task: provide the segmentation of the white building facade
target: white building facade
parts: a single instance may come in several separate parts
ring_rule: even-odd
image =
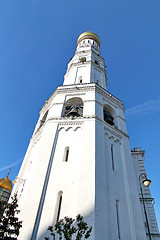
[[[47,235],[46,230],[49,225],[54,225],[58,220],[67,216],[75,218],[79,214],[83,215],[85,220],[93,229],[89,239],[94,240],[145,240],[149,239],[147,234],[148,230],[145,225],[145,217],[143,211],[140,191],[139,188],[139,175],[145,171],[143,161],[144,150],[137,148],[130,152],[129,138],[127,134],[124,112],[124,107],[121,101],[107,91],[106,92],[107,80],[104,60],[100,54],[100,41],[97,35],[92,32],[85,32],[79,37],[75,54],[69,63],[67,71],[64,77],[64,81],[63,86],[59,86],[41,109],[39,119],[32,137],[25,157],[20,170],[13,192],[18,192],[19,206],[20,212],[19,217],[23,222],[18,240],[28,240],[43,239]],[[151,196],[149,191],[145,186],[144,191],[145,204],[149,221],[150,232],[153,240],[159,240],[160,238]]]

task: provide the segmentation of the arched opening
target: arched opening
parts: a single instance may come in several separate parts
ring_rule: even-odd
[[[65,104],[65,107],[64,116],[69,117],[78,117],[83,116],[83,102],[81,98],[77,97],[73,98],[72,98],[68,100]]]
[[[65,147],[64,156],[64,161],[67,162],[68,162],[69,151],[69,147],[67,147],[69,146]]]
[[[99,64],[98,60],[95,60],[95,64],[98,65],[99,65]]]
[[[86,57],[83,57],[79,60],[83,63],[86,62]]]
[[[79,83],[82,83],[82,76],[79,76]]]
[[[57,195],[57,198],[56,205],[54,218],[55,220],[54,219],[55,224],[57,224],[60,218],[61,209],[62,203],[62,196],[63,192],[61,191],[59,191]]]
[[[40,121],[39,129],[45,122],[48,114],[48,110],[47,110],[43,117]]]
[[[113,126],[114,124],[114,116],[113,118],[114,113],[113,109],[108,105],[104,105],[103,109],[103,113],[104,121]]]

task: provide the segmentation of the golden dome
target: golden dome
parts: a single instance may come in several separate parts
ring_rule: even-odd
[[[87,39],[91,39],[96,41],[100,48],[100,40],[97,34],[94,33],[90,31],[88,31],[83,33],[79,36],[79,37],[77,41],[77,46],[82,40]]]
[[[8,174],[7,177],[0,179],[0,188],[2,188],[6,189],[10,191],[12,190],[12,183],[8,178]]]

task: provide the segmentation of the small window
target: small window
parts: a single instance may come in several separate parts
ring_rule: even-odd
[[[80,76],[79,79],[79,83],[82,83],[82,76]]]
[[[69,151],[69,147],[67,147],[65,148],[64,157],[64,161],[67,162],[68,161]]]
[[[86,62],[86,57],[83,57],[79,60],[83,63]]]
[[[112,143],[111,145],[111,156],[112,166],[112,170],[115,170],[114,159],[113,145]]]
[[[57,216],[56,223],[59,221],[60,213],[62,201],[62,196],[60,196],[58,207],[58,211]]]
[[[85,44],[85,41],[83,41],[83,44]]]
[[[119,200],[116,200],[116,212],[117,224],[118,238],[119,239],[121,239],[120,233],[120,229],[119,218]]]
[[[99,65],[99,62],[96,60],[95,59],[95,64]]]
[[[57,199],[56,210],[55,215],[56,213],[55,218],[56,216],[55,221],[56,219],[55,224],[57,224],[60,218],[60,215],[62,203],[62,196],[63,192],[61,190],[58,194]]]
[[[93,40],[93,44],[94,46],[94,42]]]
[[[88,40],[88,43],[90,43],[90,40]]]

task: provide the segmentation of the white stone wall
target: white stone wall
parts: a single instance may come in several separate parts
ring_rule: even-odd
[[[104,60],[100,55],[99,47],[96,47],[97,43],[95,42],[96,45],[93,45],[93,40],[86,39],[83,44],[81,42],[77,47],[77,49],[76,53],[69,63],[68,66],[67,73],[65,74],[64,81],[64,85],[68,85],[81,83],[80,82],[80,78],[82,81],[82,83],[89,83],[93,82],[97,83],[105,89],[106,89],[107,80],[106,75],[105,68],[105,64]],[[89,45],[88,41],[90,41]],[[85,62],[84,60],[85,57]]]
[[[58,87],[42,108],[40,112],[40,116],[37,123],[21,168],[13,192],[18,191],[20,212],[20,217],[23,222],[23,226],[20,233],[19,240],[38,239],[44,239],[48,225],[54,225],[57,217],[58,199],[61,194],[62,202],[60,214],[60,218],[67,216],[75,218],[79,214],[83,215],[89,226],[94,227],[90,239],[95,240],[102,240],[106,239],[113,240],[121,239],[126,240],[146,240],[143,215],[141,209],[135,171],[135,165],[132,160],[124,115],[124,107],[121,101],[105,90],[107,82],[104,59],[100,56],[99,46],[92,40],[87,39],[77,45],[77,50],[68,67],[63,86]],[[68,117],[65,115],[66,103],[70,98],[80,98],[83,102],[83,115],[76,117]],[[112,126],[104,120],[103,111],[104,107],[114,118],[114,125]],[[69,149],[68,162],[64,161],[65,157],[65,149]],[[86,60],[82,61],[85,56]]]
[[[133,167],[128,159],[131,159],[128,136],[123,130],[124,126],[123,106],[121,102],[100,87],[96,83],[79,85],[77,91],[75,88],[66,86],[59,87],[54,94],[45,105],[46,109],[42,114],[49,109],[48,115],[46,121],[33,135],[26,158],[26,163],[18,176],[25,180],[24,188],[21,194],[19,205],[21,212],[20,216],[23,221],[23,227],[19,239],[30,239],[32,231],[38,234],[38,239],[42,239],[46,233],[47,226],[55,223],[55,214],[57,195],[59,191],[63,192],[61,213],[60,217],[69,216],[74,217],[79,213],[85,216],[87,223],[95,228],[92,233],[92,238],[98,240],[106,238],[112,239],[116,239],[118,235],[117,228],[116,201],[118,201],[119,213],[119,224],[120,234],[122,238],[127,240],[129,236],[133,239],[144,239],[144,234],[142,230],[142,216],[139,212],[140,205],[137,190],[131,185],[134,181],[133,174]],[[63,111],[63,105],[70,97],[79,96],[84,101],[83,117],[72,119],[66,117],[62,117]],[[109,104],[118,120],[120,114],[122,121],[117,122],[116,127],[108,124],[103,120],[103,104]],[[68,162],[64,162],[64,152],[67,145],[69,148],[69,153]],[[111,149],[111,144],[113,145],[114,165],[114,171],[112,168]],[[50,171],[48,174],[48,168],[51,160]],[[24,206],[30,206],[31,212]],[[132,191],[137,193],[132,196]],[[137,214],[139,219],[137,224]],[[38,226],[34,223],[38,221]],[[46,176],[49,176],[46,182]]]

